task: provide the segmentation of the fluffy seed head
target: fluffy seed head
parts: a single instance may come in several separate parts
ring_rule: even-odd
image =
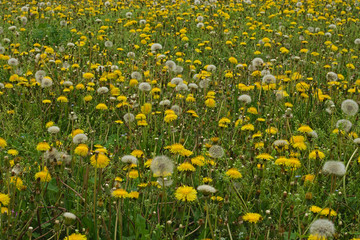
[[[351,99],[347,99],[342,102],[341,107],[342,111],[347,115],[353,116],[358,112],[359,108],[358,104],[353,100]]]
[[[73,137],[73,143],[76,144],[85,143],[88,139],[88,138],[85,134],[81,133],[78,134]]]
[[[217,190],[213,187],[209,185],[203,184],[205,185],[201,185],[197,187],[197,190],[200,192],[202,192],[206,194],[215,193],[216,191]]]
[[[151,90],[151,86],[150,84],[146,82],[141,82],[143,83],[140,83],[138,87],[140,91],[145,91],[147,92]]]
[[[60,130],[60,128],[56,126],[52,126],[48,128],[47,131],[52,134],[55,134],[59,132]]]
[[[333,236],[335,232],[335,228],[333,223],[331,221],[324,219],[318,219],[311,224],[310,229],[310,233],[313,235],[317,235],[325,238]]]
[[[349,120],[343,119],[339,120],[338,120],[336,124],[336,128],[343,130],[346,132],[349,132],[352,126],[352,124]]]
[[[251,102],[251,97],[249,95],[245,94],[241,95],[238,97],[238,100],[246,104],[252,103]]]
[[[162,45],[158,43],[155,43],[151,45],[151,51],[161,50],[162,49]]]
[[[153,173],[158,176],[163,177],[173,174],[174,164],[167,156],[158,156],[154,158],[151,163],[150,168]]]
[[[132,164],[137,164],[138,162],[138,160],[135,156],[131,155],[126,155],[122,157],[121,160],[123,163]]]
[[[123,117],[126,123],[133,122],[135,119],[134,115],[131,113],[126,113]]]
[[[209,153],[212,158],[219,158],[223,157],[225,153],[223,148],[221,146],[217,145],[213,145],[211,148],[210,146]]]
[[[110,90],[106,87],[101,87],[97,89],[97,93],[100,94],[104,94],[108,92]]]
[[[329,81],[337,81],[338,79],[338,75],[336,73],[332,72],[328,72],[326,76],[326,79]]]
[[[340,161],[326,161],[322,169],[324,173],[329,174],[333,174],[337,176],[341,176],[345,175],[346,171],[346,169],[344,163]]]

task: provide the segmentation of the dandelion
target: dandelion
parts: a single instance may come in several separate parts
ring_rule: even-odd
[[[353,100],[349,99],[342,101],[341,108],[342,110],[346,115],[353,116],[358,112],[359,108],[358,104]]]
[[[90,159],[90,161],[91,165],[97,168],[104,168],[109,164],[110,160],[104,153],[100,152],[96,152]]]
[[[42,151],[44,152],[50,149],[50,145],[46,142],[45,141],[43,142],[38,143],[36,148],[38,151]]]
[[[209,185],[203,184],[205,185],[201,185],[197,187],[197,191],[201,192],[205,194],[211,194],[216,192],[216,189],[213,187]]]
[[[9,204],[10,200],[10,198],[8,194],[6,194],[0,193],[0,201],[1,205],[6,206]]]
[[[333,174],[337,176],[341,176],[345,175],[346,171],[346,169],[344,163],[340,161],[326,161],[322,169],[324,173],[329,174]]]
[[[224,150],[221,146],[217,145],[212,145],[214,146],[210,147],[209,151],[209,155],[213,158],[222,158],[225,154]]]
[[[82,133],[78,133],[80,134],[76,134],[73,138],[73,143],[75,144],[86,143],[84,142],[88,141],[88,137],[84,134]]]
[[[52,126],[48,128],[47,131],[52,134],[57,134],[60,130],[60,128],[56,126]]]
[[[5,148],[7,145],[7,144],[6,140],[0,137],[0,146],[1,148]]]
[[[352,123],[349,120],[343,119],[339,120],[338,120],[336,124],[336,128],[344,130],[345,132],[349,132],[352,127]]]
[[[88,155],[89,150],[87,145],[85,144],[80,144],[75,148],[74,152],[75,154],[80,156],[85,157]]]
[[[245,94],[241,95],[238,97],[238,99],[239,101],[244,103],[247,104],[251,103],[251,97],[249,95]]]
[[[161,177],[165,177],[171,175],[173,172],[174,167],[174,163],[166,156],[158,156],[154,158],[151,163],[150,168],[154,175]]]
[[[130,113],[126,113],[123,117],[124,121],[127,123],[133,122],[135,120],[135,116],[134,115]]]
[[[310,233],[313,235],[315,235],[326,238],[331,237],[335,234],[335,229],[334,225],[331,221],[324,219],[319,219],[315,221],[310,225]]]
[[[155,43],[151,45],[151,51],[155,51],[160,50],[162,49],[162,45],[158,43]]]
[[[187,202],[191,202],[196,200],[197,198],[197,192],[193,187],[187,186],[181,186],[176,190],[175,195],[176,199]]]
[[[138,159],[134,156],[130,155],[126,155],[122,157],[121,160],[123,163],[130,164],[136,164],[138,163]]]
[[[242,175],[236,168],[233,168],[229,169],[226,173],[226,175],[230,177],[232,179],[237,179],[242,178]]]
[[[97,93],[100,94],[104,94],[109,92],[109,89],[106,87],[101,87],[97,89]]]
[[[256,213],[246,213],[242,218],[244,219],[242,220],[252,223],[256,223],[261,220],[262,220],[262,216],[260,214]]]
[[[74,233],[70,235],[69,236],[64,238],[64,240],[87,240],[87,239],[86,235],[85,235],[78,233]]]
[[[176,168],[181,172],[194,172],[196,170],[194,166],[190,163],[188,162],[186,162],[181,164]]]
[[[37,172],[35,175],[35,180],[39,180],[38,179],[42,182],[50,182],[51,178],[51,176],[46,167],[44,167],[43,171]]]
[[[140,91],[147,92],[151,90],[151,85],[149,83],[145,82],[141,83],[140,83],[138,87]]]

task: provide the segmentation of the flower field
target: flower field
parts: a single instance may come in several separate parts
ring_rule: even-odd
[[[263,240],[267,239],[360,240],[360,137],[359,115],[360,91],[360,2],[352,0],[252,0],[78,0],[70,1],[2,0],[0,4],[0,150],[0,239],[108,240],[175,239]]]

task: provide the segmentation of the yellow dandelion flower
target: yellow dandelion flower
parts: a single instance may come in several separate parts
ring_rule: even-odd
[[[228,170],[225,174],[231,178],[233,179],[237,179],[242,178],[242,174],[235,168],[232,168]]]
[[[74,233],[70,235],[69,236],[64,238],[64,240],[87,240],[87,239],[86,235],[85,235],[78,233]]]
[[[196,200],[197,198],[197,192],[193,187],[187,186],[181,186],[176,190],[175,195],[176,199],[187,202],[191,202]]]
[[[0,202],[3,206],[7,206],[9,204],[10,200],[10,198],[8,194],[6,194],[0,193]]]
[[[41,142],[39,143],[38,143],[36,148],[38,151],[42,151],[44,152],[50,149],[50,145],[46,142]]]
[[[93,155],[90,159],[91,165],[92,165],[97,168],[104,168],[109,164],[110,160],[104,153],[100,152],[98,153]]]
[[[112,192],[112,196],[116,198],[127,198],[128,196],[128,192],[126,190],[122,189],[117,189]]]
[[[188,172],[194,172],[196,170],[194,166],[190,163],[189,162],[185,162],[181,164],[176,168],[180,171],[183,172],[183,171]]]
[[[262,219],[262,216],[260,214],[256,213],[246,213],[242,218],[244,219],[242,220],[252,223],[256,223]]]

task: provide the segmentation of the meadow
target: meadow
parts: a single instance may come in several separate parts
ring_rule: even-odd
[[[293,240],[360,239],[360,150],[359,104],[360,100],[360,2],[353,0],[121,0],[77,0],[71,1],[1,0],[0,9],[0,239],[106,240],[171,239],[254,240],[276,239]]]

